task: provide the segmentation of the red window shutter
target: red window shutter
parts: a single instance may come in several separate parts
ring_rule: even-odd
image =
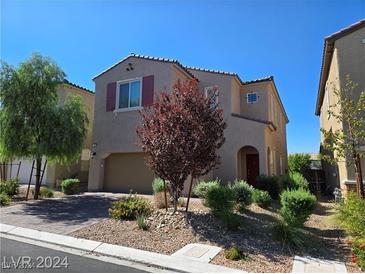
[[[106,100],[106,112],[115,110],[116,98],[116,82],[111,82],[113,83],[108,83],[107,87]]]
[[[142,107],[152,105],[153,101],[154,93],[154,75],[150,75],[150,76],[143,77],[142,84]]]

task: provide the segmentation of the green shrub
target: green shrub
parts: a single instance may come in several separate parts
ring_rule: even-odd
[[[254,189],[253,194],[253,202],[257,204],[259,206],[265,208],[269,207],[271,204],[271,197],[267,191],[260,190],[256,189]]]
[[[303,189],[308,190],[309,188],[309,184],[305,177],[300,173],[298,172],[292,172],[287,175],[285,175],[280,178],[284,189]]]
[[[206,203],[207,205],[211,210],[213,214],[219,216],[219,215],[232,213],[235,205],[236,196],[232,188],[228,186],[217,184],[219,185],[215,184],[209,187],[208,187],[206,195]]]
[[[109,210],[109,217],[119,220],[133,220],[142,215],[147,216],[151,214],[153,210],[151,203],[146,198],[139,197],[134,194],[130,194],[129,196],[123,197],[119,200],[112,203],[112,207]]]
[[[164,188],[164,183],[162,179],[160,178],[154,178],[153,183],[152,181],[152,185],[153,193],[155,194],[157,193],[164,192],[166,186],[166,190],[167,192],[169,187],[168,185],[165,181],[165,186]]]
[[[148,225],[146,219],[147,218],[143,215],[138,215],[136,218],[137,224],[140,229],[144,230],[148,230]]]
[[[220,185],[220,183],[218,180],[215,180],[211,181],[207,181],[209,182],[202,181],[195,185],[192,192],[193,192],[194,195],[200,198],[205,199],[207,194],[208,189],[211,187]]]
[[[0,181],[0,192],[5,193],[10,197],[15,195],[18,194],[19,190],[19,184],[18,180],[14,179],[7,179],[9,180],[4,180]]]
[[[63,180],[61,184],[62,192],[63,192],[68,195],[76,194],[80,193],[80,183],[79,179],[65,179],[67,180]]]
[[[352,244],[353,254],[354,262],[359,266],[361,270],[365,270],[365,238],[361,239],[359,239],[355,240]]]
[[[236,246],[234,246],[230,248],[225,250],[224,253],[226,259],[238,261],[236,260],[245,260],[249,257],[243,253],[243,251]]]
[[[256,181],[257,183],[256,188],[262,190],[266,191],[270,194],[271,198],[275,200],[278,199],[279,195],[281,191],[281,187],[279,182],[279,178],[276,176],[271,176],[261,175],[257,177]]]
[[[237,231],[242,224],[242,220],[241,216],[232,213],[224,212],[220,212],[218,216],[226,226],[227,229],[231,231]]]
[[[289,224],[284,220],[280,219],[272,225],[272,233],[274,240],[280,241],[283,244],[285,244],[297,247],[302,247],[304,243],[304,240],[303,235],[298,228]]]
[[[253,187],[248,184],[244,181],[235,181],[235,182],[231,187],[234,192],[236,197],[236,201],[238,208],[239,212],[243,212],[246,207],[252,203]]]
[[[10,204],[11,198],[4,192],[0,192],[0,205],[3,206]]]
[[[40,193],[39,193],[41,197],[48,198],[53,198],[54,196],[54,191],[52,189],[45,187],[41,187],[40,189]]]
[[[355,193],[349,192],[345,201],[341,203],[338,212],[338,218],[342,225],[346,230],[349,234],[355,237],[365,238],[365,200],[361,198]]]
[[[288,225],[292,226],[302,226],[304,223],[312,213],[316,206],[316,197],[307,191],[301,189],[296,190],[290,190],[284,191],[281,195],[281,201],[280,199],[281,205],[280,214]]]
[[[297,153],[293,154],[290,154],[288,157],[288,166],[289,172],[299,172],[303,174],[309,170],[311,163],[311,158],[309,154],[303,153]]]

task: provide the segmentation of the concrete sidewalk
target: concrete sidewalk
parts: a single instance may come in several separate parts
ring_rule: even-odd
[[[194,272],[198,273],[211,272],[219,273],[234,272],[239,272],[243,273],[246,271],[242,271],[208,263],[201,262],[177,256],[171,256],[132,248],[108,244],[100,242],[83,239],[41,231],[9,225],[3,224],[0,223],[0,234],[21,237],[38,241],[57,245],[103,255],[154,266],[172,271],[181,272]]]

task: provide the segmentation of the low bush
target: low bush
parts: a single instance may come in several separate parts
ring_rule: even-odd
[[[280,219],[272,225],[272,233],[274,240],[280,241],[282,244],[294,246],[299,248],[303,246],[304,242],[303,234],[301,232],[298,228],[289,224],[284,220]]]
[[[345,230],[352,236],[361,238],[365,238],[365,200],[361,198],[355,193],[349,192],[346,199],[341,203],[339,208],[337,217],[340,223]]]
[[[353,260],[360,268],[363,272],[365,269],[365,238],[361,239],[359,239],[355,240],[352,244]]]
[[[225,250],[224,253],[225,258],[231,260],[236,260],[234,261],[241,260],[245,260],[249,257],[243,253],[243,251],[236,246],[234,246],[230,248]]]
[[[238,209],[242,213],[246,207],[252,203],[252,199],[254,188],[247,183],[247,182],[240,180],[242,181],[235,181],[233,185],[231,187],[236,197],[236,201]]]
[[[11,198],[4,192],[0,192],[0,205],[3,206],[10,204]]]
[[[163,192],[158,192],[154,194],[154,203],[155,207],[159,209],[164,208],[166,208],[165,199],[165,193]],[[170,195],[167,191],[166,195],[167,199],[167,206],[169,207],[171,204],[170,199]]]
[[[256,181],[257,183],[256,188],[262,190],[266,191],[270,194],[271,198],[275,200],[279,198],[279,194],[280,194],[282,189],[280,185],[279,178],[275,176],[271,176],[261,175],[257,177]]]
[[[298,172],[291,172],[287,175],[285,175],[280,178],[284,189],[296,190],[297,189],[303,189],[308,190],[309,188],[309,184],[305,177],[300,173]]]
[[[0,192],[3,193],[4,193],[11,197],[17,194],[18,194],[19,190],[19,185],[20,187],[18,180],[14,179],[10,179],[6,180],[1,180],[0,183]]]
[[[271,205],[271,197],[267,191],[260,190],[256,189],[254,189],[253,192],[253,202],[257,204],[259,206],[263,208],[267,208],[268,207]]]
[[[232,188],[229,186],[217,184],[215,184],[209,187],[208,187],[206,195],[206,203],[207,205],[211,210],[214,215],[220,216],[226,214],[232,213],[235,205],[236,196]]]
[[[307,191],[301,189],[296,190],[288,190],[283,192],[280,197],[281,206],[280,213],[286,223],[290,226],[302,226],[304,223],[312,213],[316,206],[316,197]]]
[[[151,203],[146,199],[138,196],[134,194],[130,194],[129,196],[123,197],[119,200],[112,203],[112,206],[109,210],[109,216],[114,219],[119,220],[133,220],[142,215],[147,216],[151,214],[153,210]]]
[[[41,197],[48,198],[53,198],[54,196],[54,191],[52,189],[45,187],[41,187],[40,189],[40,193],[39,193]]]
[[[61,186],[62,192],[63,192],[68,195],[76,194],[80,193],[80,183],[79,179],[66,179],[62,181]]]
[[[143,215],[138,215],[136,218],[137,224],[140,229],[144,230],[148,230],[148,225],[146,219],[147,218]]]
[[[184,197],[180,197],[178,200],[178,205],[181,207],[185,207],[186,205],[186,201]]]
[[[216,186],[220,185],[220,182],[218,180],[215,180],[211,181],[207,181],[209,182],[202,181],[198,183],[194,186],[193,191],[192,191],[194,195],[200,198],[204,199],[206,198],[208,189],[214,186]]]
[[[225,224],[227,229],[231,231],[237,231],[242,224],[242,220],[241,216],[231,213],[225,212],[221,212],[218,216],[221,221]]]
[[[154,178],[153,183],[152,181],[152,185],[153,193],[155,194],[157,193],[164,192],[165,188],[166,188],[167,193],[169,188],[169,187],[167,182],[166,181],[164,186],[164,181],[160,178]]]

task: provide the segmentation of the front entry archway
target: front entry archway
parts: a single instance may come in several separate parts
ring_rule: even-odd
[[[247,181],[247,183],[254,186],[257,184],[256,179],[260,174],[259,163],[259,154],[257,149],[251,146],[244,146],[238,151],[237,156],[237,172],[238,170],[237,178],[243,180]]]

